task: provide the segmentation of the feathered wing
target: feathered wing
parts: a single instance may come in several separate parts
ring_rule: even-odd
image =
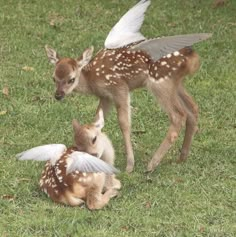
[[[151,2],[150,0],[141,0],[124,15],[121,18],[112,29],[109,33],[105,41],[105,48],[117,48],[122,47],[131,43],[139,41],[145,39],[145,37],[139,32],[141,27],[144,20],[145,11],[146,11]]]
[[[66,150],[67,149],[65,145],[61,144],[47,144],[49,145],[44,145],[36,147],[30,149],[20,153],[15,156],[20,160],[29,160],[44,161],[51,160],[51,163],[55,163],[55,161],[59,159]]]
[[[191,46],[196,43],[200,42],[209,38],[213,35],[209,33],[200,33],[198,34],[188,34],[184,35],[170,36],[146,40],[132,47],[131,49],[136,50],[142,50],[149,54],[155,62],[161,58],[166,55],[170,53],[172,53],[181,49],[188,46]]]
[[[108,174],[112,174],[120,172],[113,166],[107,163],[100,159],[88,154],[88,153],[81,152],[75,151],[68,156],[67,170],[67,174],[77,170],[81,172],[93,172],[102,172]]]

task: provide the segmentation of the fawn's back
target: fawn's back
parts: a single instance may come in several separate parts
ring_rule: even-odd
[[[116,49],[104,49],[98,52],[98,53],[87,66],[82,69],[82,74],[87,81],[92,92],[98,96],[104,97],[109,96],[114,96],[116,90],[120,90],[122,87],[131,90],[146,86],[148,82],[162,82],[166,79],[170,79],[174,81],[181,79],[186,75],[194,73],[199,68],[199,59],[197,54],[190,48],[185,48],[167,55],[155,62],[150,57],[150,56],[143,51],[135,51],[131,50],[127,47]],[[111,94],[107,92],[111,90]]]

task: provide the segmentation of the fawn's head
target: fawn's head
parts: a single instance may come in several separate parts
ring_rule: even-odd
[[[88,64],[92,57],[94,48],[92,46],[84,51],[80,58],[76,58],[78,59],[66,58],[61,58],[54,49],[51,48],[47,46],[45,46],[45,51],[46,49],[47,56],[50,62],[55,65],[55,67],[53,75],[53,80],[55,81],[56,87],[55,97],[57,100],[61,100],[66,95],[70,93],[78,86],[82,68]]]
[[[101,157],[104,151],[104,146],[102,136],[102,132],[101,130],[104,126],[104,119],[103,112],[100,108],[99,112],[96,117],[94,122],[90,124],[81,125],[78,121],[74,119],[72,122],[74,133],[75,144],[78,150],[81,151],[86,152],[99,158]]]

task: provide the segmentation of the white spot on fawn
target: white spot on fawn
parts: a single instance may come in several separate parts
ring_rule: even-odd
[[[172,54],[175,56],[179,56],[180,55],[179,51],[176,51]]]
[[[152,77],[150,77],[150,79],[152,82],[156,82],[156,80]]]
[[[161,64],[163,66],[167,64],[167,62],[166,61],[162,61]]]
[[[58,176],[61,172],[61,170],[57,169],[56,172],[56,173]]]
[[[112,79],[112,75],[109,74],[105,76],[106,80],[110,80],[111,77]]]
[[[166,58],[167,56],[167,58],[171,58],[171,54],[167,54]]]

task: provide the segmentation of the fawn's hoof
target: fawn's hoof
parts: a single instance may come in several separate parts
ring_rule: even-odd
[[[126,167],[126,172],[129,173],[131,173],[133,171],[134,167],[129,165]]]
[[[187,157],[184,158],[180,157],[176,160],[177,165],[178,164],[185,162],[187,159]]]
[[[126,171],[127,173],[131,173],[133,171],[134,167],[134,162],[133,161],[129,161],[127,162]]]
[[[121,183],[118,179],[114,179],[113,181],[113,185],[112,188],[117,190],[121,189]]]
[[[176,161],[177,164],[185,162],[187,160],[188,154],[187,152],[182,151],[179,157]]]
[[[147,168],[146,172],[153,172],[157,166],[158,166],[159,162],[154,162],[156,161],[151,160],[148,165]]]
[[[119,191],[115,189],[111,189],[113,190],[110,190],[110,196],[109,194],[110,198],[114,198],[114,197],[118,196],[119,192]]]

